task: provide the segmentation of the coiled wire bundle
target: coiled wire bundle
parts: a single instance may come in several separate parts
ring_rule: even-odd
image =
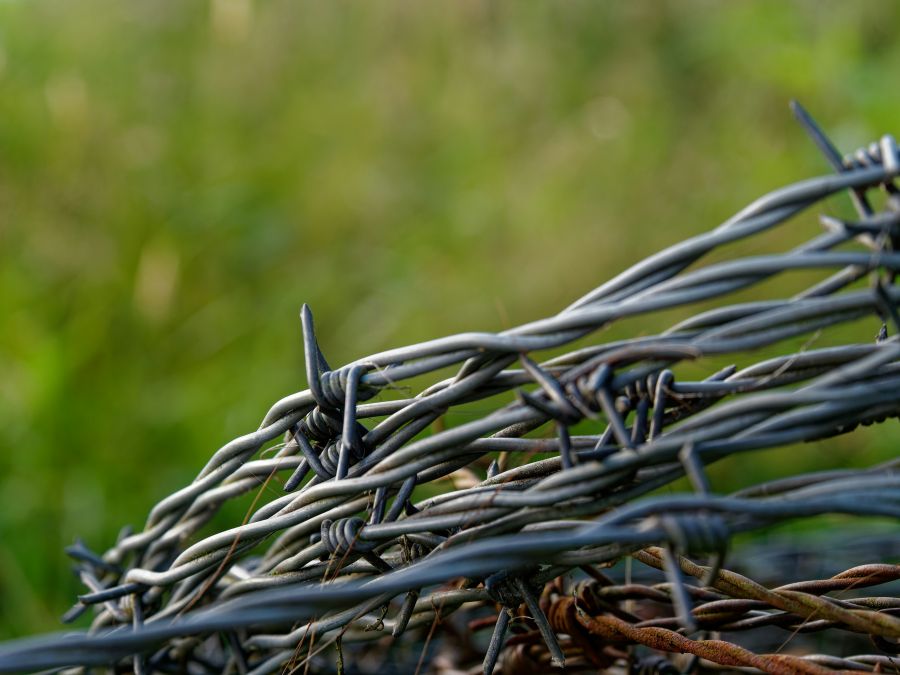
[[[893,182],[900,170],[898,148],[890,136],[844,160],[799,105],[794,110],[837,172],[781,188],[757,200],[720,226],[645,259],[552,316],[498,334],[464,333],[375,354],[334,370],[319,349],[309,308],[301,310],[308,388],[276,402],[256,431],[233,440],[215,453],[193,482],[157,503],[141,532],[125,532],[102,557],[79,544],[69,548],[87,590],[65,619],[94,610],[91,630],[22,641],[0,647],[0,671],[109,665],[134,672],[248,673],[295,672],[528,672],[624,670],[648,674],[718,667],[783,672],[895,669],[900,607],[895,591],[900,565],[866,559],[834,577],[769,588],[728,569],[726,553],[732,536],[789,520],[831,514],[900,519],[900,464],[793,476],[728,495],[715,493],[703,467],[733,455],[841,434],[900,415],[899,286],[900,197]],[[823,216],[824,232],[788,251],[701,264],[707,253],[772,229],[836,193],[848,190],[859,213],[853,221]],[[769,627],[805,632],[830,630],[872,636],[873,654],[765,654],[713,636],[726,630],[746,635]],[[619,320],[712,301],[718,304],[655,334],[609,342],[582,340]],[[198,535],[228,500],[283,482],[284,495],[255,505],[245,521],[205,537]],[[734,301],[732,295],[798,269],[818,272],[815,283],[791,296]],[[626,558],[661,571],[663,579],[645,583],[609,577],[599,569]],[[788,340],[837,328],[854,337],[824,348],[783,349]],[[454,427],[441,424],[448,412],[475,401],[491,403],[494,411]],[[395,398],[396,384],[453,370],[412,397]],[[827,595],[886,583],[894,595],[835,598]],[[446,491],[432,487],[463,470],[470,483]],[[685,475],[694,489],[683,494],[660,491]],[[884,207],[876,211],[867,197],[872,189],[884,192]],[[775,347],[779,354],[755,362],[753,351]],[[581,345],[565,354],[539,355],[580,340]],[[437,649],[444,643],[457,645],[452,659]],[[711,366],[726,357],[739,365]]]

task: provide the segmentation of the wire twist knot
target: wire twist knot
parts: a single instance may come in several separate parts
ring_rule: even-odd
[[[300,430],[308,439],[324,444],[330,442],[340,433],[342,426],[342,420],[331,413],[317,406],[311,411],[306,416],[300,423]]]
[[[374,550],[377,542],[368,541],[361,537],[362,531],[365,526],[365,521],[358,517],[349,517],[336,520],[327,519],[322,522],[320,531],[321,535],[321,541],[332,555],[340,557],[348,556],[352,553],[365,553]]]
[[[730,531],[724,520],[718,514],[702,513],[688,514],[668,514],[654,517],[651,522],[665,532],[668,541],[681,553],[696,552],[708,552],[722,550],[729,540]]]
[[[340,460],[340,456],[343,444],[341,435],[337,435],[324,447],[319,456],[321,462],[323,466],[331,476],[335,476],[337,472]],[[352,463],[355,463],[362,459],[366,454],[364,446],[360,443],[353,443],[348,446],[349,457]]]
[[[328,409],[343,409],[345,405],[348,386],[351,377],[361,377],[362,369],[358,367],[345,367],[339,369],[322,372],[319,377],[321,387],[317,401],[320,407]],[[356,398],[359,402],[373,398],[378,392],[378,388],[368,385],[358,379]]]

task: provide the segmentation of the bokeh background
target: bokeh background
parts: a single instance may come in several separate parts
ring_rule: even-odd
[[[812,2],[318,3],[241,0],[125,2],[98,0],[3,0],[0,4],[0,638],[56,628],[77,587],[61,549],[79,536],[102,552],[124,522],[140,527],[151,504],[192,479],[211,451],[255,427],[273,401],[304,386],[298,311],[304,301],[315,310],[320,341],[332,365],[399,344],[466,330],[499,330],[552,313],[628,264],[661,247],[714,226],[766,190],[829,169],[787,111],[792,96],[804,101],[846,151],[900,128],[898,4]],[[805,468],[869,462],[892,455],[899,435],[894,425],[802,448],[772,460]],[[719,473],[717,487],[766,470],[758,456]],[[805,238],[817,227],[813,214],[774,237]]]

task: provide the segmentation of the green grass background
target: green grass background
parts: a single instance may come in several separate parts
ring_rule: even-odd
[[[900,129],[898,6],[890,3],[807,2],[319,3],[243,0],[123,2],[100,0],[0,1],[0,638],[53,629],[77,588],[61,549],[79,535],[103,551],[124,522],[140,527],[151,504],[191,479],[216,447],[255,428],[272,401],[305,386],[297,309],[307,301],[315,311],[321,345],[332,365],[396,345],[465,330],[498,330],[555,312],[575,297],[652,251],[713,226],[759,195],[788,181],[827,172],[827,167],[787,111],[790,97],[802,99],[846,151]],[[762,471],[763,457],[780,471],[865,462],[895,454],[896,429],[886,429],[733,462],[717,473],[719,490]],[[768,243],[815,232],[814,214]]]

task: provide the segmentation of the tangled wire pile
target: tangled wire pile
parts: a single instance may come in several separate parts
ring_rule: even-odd
[[[863,559],[836,575],[786,584],[762,583],[731,570],[725,558],[731,536],[788,520],[832,514],[900,519],[900,464],[790,476],[729,495],[713,493],[704,466],[729,456],[837,435],[900,415],[899,287],[900,195],[892,182],[900,171],[900,156],[892,136],[843,159],[799,105],[794,110],[837,172],[784,187],[758,199],[722,225],[643,260],[551,317],[497,334],[466,333],[382,352],[333,370],[319,349],[309,308],[301,313],[309,389],[277,401],[256,431],[236,439],[215,453],[193,482],[156,504],[141,532],[127,532],[101,557],[79,544],[68,549],[88,590],[65,618],[71,620],[90,608],[95,614],[90,630],[0,646],[0,671],[113,665],[118,671],[212,673],[333,672],[499,672],[686,672],[717,667],[782,673],[899,670],[900,565]],[[720,299],[795,270],[822,271],[814,284],[794,296],[717,305],[654,335],[590,345],[541,361],[533,355],[583,338],[620,319]],[[697,265],[707,253],[769,230],[836,193],[848,190],[860,216],[852,222],[823,216],[824,233],[786,252]],[[807,348],[741,366],[708,368],[719,357],[745,362],[752,351],[840,326],[855,338],[827,348]],[[228,500],[283,481],[284,495],[253,506],[245,521],[202,538],[197,536]],[[753,643],[753,634],[839,634],[799,655]],[[449,429],[440,422],[447,412],[474,401],[503,401],[495,411]],[[453,373],[407,398],[390,398],[397,384],[452,368]],[[686,475],[693,489],[685,494],[659,491]],[[627,579],[605,569],[623,558],[631,561]],[[844,652],[868,635],[870,655]],[[872,208],[869,190],[883,190],[883,209]],[[427,489],[450,476],[457,489]],[[883,596],[862,592],[880,584]]]

